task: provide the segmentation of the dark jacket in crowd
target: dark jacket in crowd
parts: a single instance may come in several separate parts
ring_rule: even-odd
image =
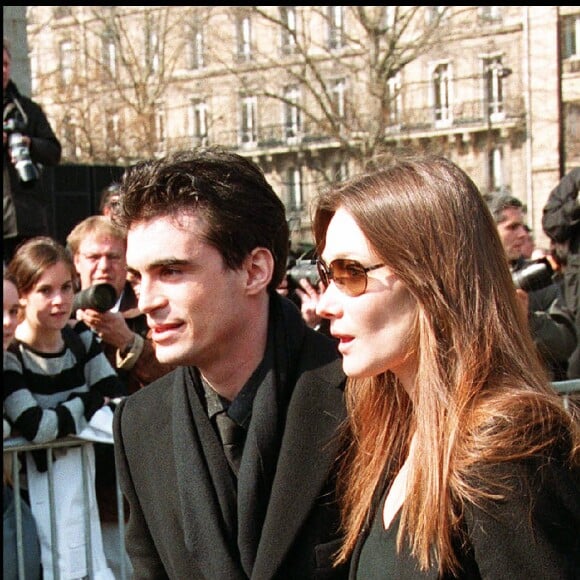
[[[333,579],[346,577],[346,567],[332,569],[331,556],[339,547],[337,507],[334,500],[333,469],[337,452],[334,432],[345,416],[343,397],[344,376],[335,343],[321,333],[307,327],[299,312],[286,298],[272,298],[268,343],[274,354],[273,368],[264,376],[256,393],[236,486],[219,439],[209,419],[199,372],[194,367],[181,367],[123,400],[116,410],[114,422],[115,450],[120,486],[129,503],[129,520],[126,530],[126,546],[137,578],[205,578],[214,580],[281,579]]]
[[[566,380],[569,363],[569,358],[577,345],[578,337],[573,315],[565,303],[560,284],[553,282],[544,287],[528,292],[529,300],[528,308],[530,329],[535,343],[550,373],[552,380],[557,381]],[[511,266],[513,271],[518,271],[525,267],[530,261],[521,259]]]
[[[3,121],[5,126],[7,120],[17,118],[22,124],[22,128],[19,132],[31,138],[30,151],[30,158],[41,172],[43,166],[53,166],[59,164],[61,157],[61,145],[41,107],[31,99],[21,94],[13,81],[9,81],[7,88],[3,96]],[[5,147],[3,159],[4,170],[8,169],[10,188],[16,212],[17,234],[19,238],[27,238],[39,235],[51,235],[49,210],[51,201],[51,192],[45,190],[41,179],[26,183],[22,183],[14,166],[9,159],[8,147]]]
[[[552,241],[565,246],[565,261],[562,288],[567,306],[573,312],[575,319],[575,325],[580,338],[580,201],[579,197],[580,183],[580,166],[567,173],[551,192],[543,210],[542,223],[544,231]],[[580,343],[570,358],[568,372],[568,379],[580,378]]]

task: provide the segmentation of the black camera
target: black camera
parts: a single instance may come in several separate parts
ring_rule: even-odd
[[[527,262],[522,269],[512,272],[512,279],[517,289],[521,289],[527,292],[541,289],[552,283],[554,271],[548,259],[546,258],[540,258],[540,259]]]
[[[92,286],[75,294],[73,301],[72,311],[89,308],[101,312],[105,312],[111,309],[115,304],[117,300],[117,294],[115,289],[111,284],[105,283],[101,283]]]
[[[3,131],[7,133],[8,137],[8,145],[10,157],[18,174],[20,181],[24,183],[31,183],[37,180],[40,176],[38,169],[31,159],[29,147],[25,144],[22,132],[26,126],[24,122],[17,117],[12,117],[5,120],[3,124]]]
[[[320,279],[315,259],[298,259],[292,267],[287,270],[287,274],[290,279],[295,285],[299,284],[300,279],[305,278],[315,287],[319,284]]]

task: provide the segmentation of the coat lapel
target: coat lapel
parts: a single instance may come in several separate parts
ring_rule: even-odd
[[[337,453],[337,444],[334,438],[339,423],[344,417],[343,391],[340,387],[343,378],[339,362],[312,372],[306,372],[298,382],[290,404],[275,477],[252,576],[256,578],[273,577],[291,546],[321,493],[332,469]]]

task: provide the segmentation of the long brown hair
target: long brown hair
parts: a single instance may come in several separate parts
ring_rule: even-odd
[[[501,462],[531,456],[565,441],[568,457],[577,461],[578,428],[550,386],[519,305],[495,223],[477,187],[467,175],[452,162],[436,155],[401,159],[390,166],[357,177],[321,194],[317,200],[313,224],[318,253],[323,252],[328,224],[338,207],[348,210],[383,262],[397,275],[419,302],[417,325],[411,339],[418,356],[418,371],[413,401],[391,372],[367,379],[348,379],[346,391],[348,419],[342,434],[346,450],[341,460],[339,485],[345,540],[336,561],[346,561],[369,517],[374,493],[384,473],[396,474],[408,454],[411,437],[415,436],[416,446],[409,472],[407,500],[403,504],[398,540],[399,550],[405,540],[424,571],[435,563],[441,571],[457,572],[457,561],[453,548],[453,535],[457,532],[464,504],[504,493],[507,488],[481,478],[485,462]]]

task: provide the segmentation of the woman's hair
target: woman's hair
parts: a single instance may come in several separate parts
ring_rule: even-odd
[[[342,433],[345,448],[339,478],[345,542],[336,560],[346,560],[370,514],[374,494],[383,473],[395,475],[408,455],[411,437],[415,434],[416,446],[410,468],[407,498],[402,508],[398,547],[406,540],[424,570],[436,563],[441,571],[456,571],[457,564],[452,547],[452,534],[457,533],[463,506],[507,490],[484,478],[486,462],[501,462],[530,456],[555,445],[567,432],[572,449],[578,440],[578,429],[550,386],[519,305],[496,225],[476,185],[458,166],[442,156],[408,157],[370,173],[361,175],[320,194],[316,202],[313,225],[318,255],[324,250],[327,227],[336,210],[341,207],[350,213],[379,257],[405,285],[418,301],[416,325],[408,341],[419,357],[416,387],[411,398],[391,372],[364,379],[348,379],[346,393],[348,420]]]
[[[76,271],[71,256],[64,246],[54,239],[47,236],[39,236],[27,240],[18,247],[8,265],[6,274],[13,279],[16,284],[20,296],[25,295],[31,291],[46,269],[58,263],[62,262],[68,266],[74,281],[76,277]]]

